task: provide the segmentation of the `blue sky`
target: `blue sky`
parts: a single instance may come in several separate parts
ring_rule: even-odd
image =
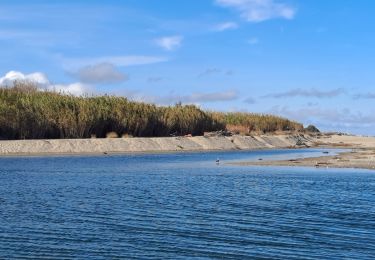
[[[342,0],[338,1],[310,0],[183,0],[176,1],[154,0],[94,1],[11,1],[1,0],[0,5],[0,84],[10,85],[15,78],[35,81],[43,88],[52,88],[78,94],[86,92],[96,94],[106,93],[126,96],[132,99],[164,104],[172,104],[179,101],[196,104],[207,110],[258,112],[277,114],[308,124],[316,124],[320,129],[375,135],[375,79],[374,75],[375,53],[374,14],[375,0]]]

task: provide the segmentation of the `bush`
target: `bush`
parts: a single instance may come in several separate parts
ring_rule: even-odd
[[[305,128],[305,131],[315,133],[320,133],[320,131],[317,127],[313,125],[309,125],[309,126]]]

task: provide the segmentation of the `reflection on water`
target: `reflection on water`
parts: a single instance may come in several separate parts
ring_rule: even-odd
[[[263,167],[241,167],[224,164],[229,161],[265,158],[290,158],[294,156],[321,156],[322,150],[264,150],[264,151],[164,154],[152,155],[123,155],[95,157],[0,158],[0,258],[78,258],[83,259],[96,258],[172,258],[236,258],[341,259],[371,259],[375,254],[375,173],[370,171],[325,169]],[[215,165],[218,157],[223,163]]]

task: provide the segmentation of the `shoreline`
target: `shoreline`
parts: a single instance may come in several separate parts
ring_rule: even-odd
[[[65,139],[0,141],[0,158],[13,157],[80,156],[157,154],[172,153],[234,151],[281,149],[318,148],[353,149],[349,152],[345,151],[336,155],[325,154],[319,157],[301,158],[286,160],[266,160],[238,162],[232,162],[228,164],[243,166],[274,166],[297,167],[336,168],[355,168],[375,170],[375,137],[352,136],[346,135],[338,135],[286,134],[276,135],[268,134],[269,135],[244,136],[236,135],[228,137],[223,136],[209,137],[200,136],[192,137],[168,137],[146,138],[124,138],[102,139]]]

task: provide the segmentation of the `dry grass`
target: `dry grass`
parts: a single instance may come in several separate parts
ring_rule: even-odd
[[[303,125],[297,122],[291,121],[287,119],[280,117],[272,115],[259,114],[249,113],[224,113],[212,112],[211,114],[214,119],[225,124],[229,130],[233,130],[242,134],[261,133],[277,132],[284,131],[303,131]]]

